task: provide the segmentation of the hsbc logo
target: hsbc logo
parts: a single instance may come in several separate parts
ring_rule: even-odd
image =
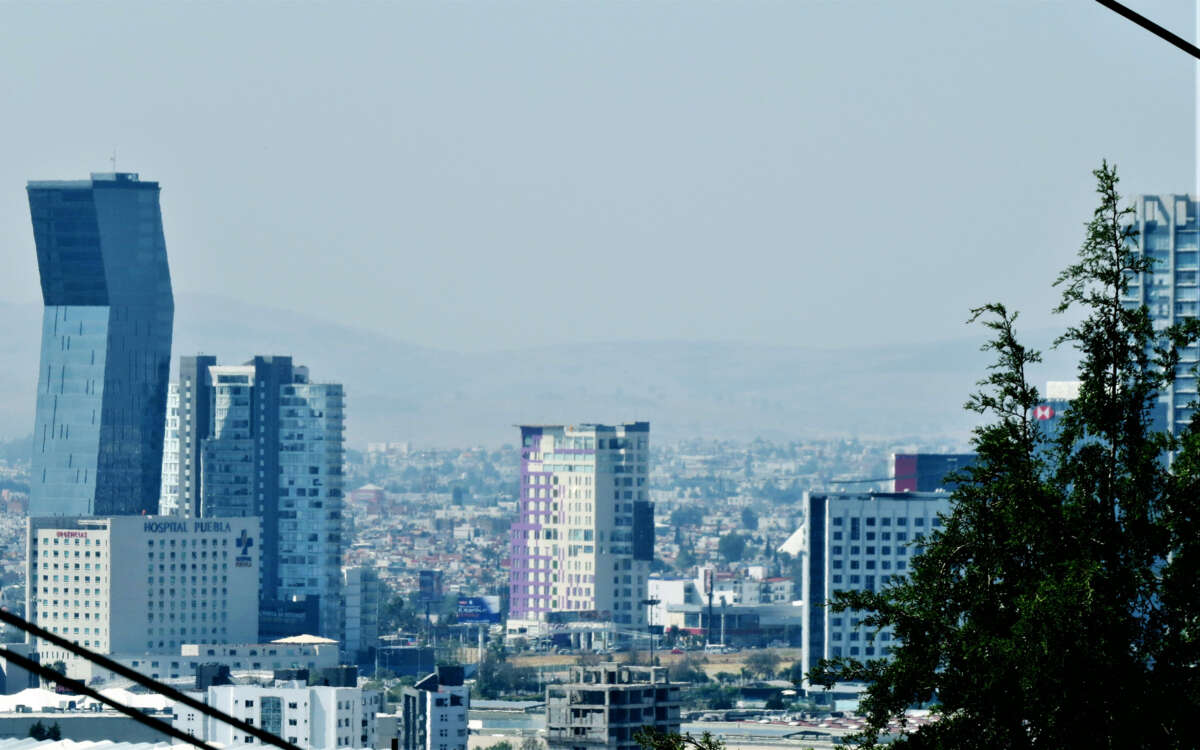
[[[1034,417],[1038,420],[1046,421],[1055,418],[1055,411],[1051,405],[1039,405],[1034,407]]]

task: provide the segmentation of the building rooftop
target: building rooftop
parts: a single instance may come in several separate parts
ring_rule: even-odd
[[[271,641],[273,643],[304,645],[337,644],[338,640],[329,639],[313,635],[298,635],[279,639]]]
[[[570,682],[562,687],[614,685],[657,684],[665,684],[669,682],[667,668],[620,664],[616,662],[603,662],[593,666],[575,666],[570,669]]]
[[[98,183],[105,187],[121,185],[158,188],[158,182],[141,182],[138,173],[120,172],[99,172],[90,174],[90,179],[84,180],[31,180],[27,182],[27,189],[88,189],[95,187]]]

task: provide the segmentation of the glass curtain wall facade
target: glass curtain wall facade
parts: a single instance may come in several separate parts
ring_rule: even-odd
[[[288,356],[258,356],[243,365],[219,365],[213,356],[181,357],[178,383],[172,384],[173,410],[168,416],[164,455],[177,457],[163,465],[164,511],[183,518],[256,517],[261,519],[262,576],[260,586],[262,637],[280,637],[307,632],[341,640],[342,610],[342,533],[344,394],[341,384],[310,382],[307,367],[297,366]]]
[[[96,174],[82,181],[31,181],[27,187],[45,309],[36,404],[35,434],[29,511],[31,516],[155,514],[158,503],[174,306],[159,204],[159,184],[140,181],[135,173]]]

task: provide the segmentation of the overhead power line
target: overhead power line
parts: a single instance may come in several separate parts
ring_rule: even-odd
[[[877,478],[851,479],[833,479],[829,480],[828,484],[844,484],[871,483],[900,480],[909,479],[917,479],[916,475],[911,476],[893,476]]]
[[[212,718],[216,719],[281,750],[302,750],[297,746],[231,715],[226,714],[170,686],[150,678],[100,654],[91,651],[27,621],[5,610],[0,609],[0,620],[39,639],[44,640],[75,655]]]
[[[1125,6],[1113,0],[1095,0],[1100,4],[1152,33],[1195,58],[1200,59],[1200,48],[1158,24],[1139,14]]]
[[[142,724],[175,739],[188,743],[202,750],[216,750],[213,746],[177,728],[170,723],[146,714],[137,708],[131,707],[104,695],[80,681],[72,679],[38,662],[7,649],[0,648],[0,653],[8,662],[77,693],[88,696],[109,706]]]

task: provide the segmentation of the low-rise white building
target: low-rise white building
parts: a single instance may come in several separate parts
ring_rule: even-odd
[[[468,716],[470,705],[470,691],[463,683],[463,668],[459,666],[442,666],[410,687],[404,687],[398,725],[399,750],[467,750],[468,738]]]
[[[759,646],[777,642],[799,645],[803,632],[804,612],[799,601],[793,601],[793,585],[790,578],[766,578],[761,580],[733,577],[728,575],[716,576],[711,607],[708,598],[703,592],[704,569],[699,579],[649,579],[650,598],[656,602],[649,610],[650,624],[662,627],[664,631],[674,630],[707,639],[712,643]]]
[[[177,653],[182,644],[252,643],[258,639],[259,522],[257,518],[181,519],[165,517],[120,516],[30,518],[27,523],[27,572],[26,611],[31,622],[100,654]],[[47,643],[36,644],[41,663],[65,662],[69,676],[83,676],[85,661]]]
[[[214,664],[225,666],[233,673],[261,672],[268,673],[284,669],[305,669],[312,673],[339,665],[339,643],[334,640],[311,636],[297,636],[265,643],[209,644],[184,644],[174,653],[109,654],[109,658],[150,678],[162,680],[177,680],[194,678],[199,665]],[[121,679],[116,674],[98,665],[80,660],[72,665],[72,677],[96,684]]]
[[[307,686],[299,682],[280,682],[272,687],[237,685],[211,686],[202,698],[207,704],[225,713],[246,721],[295,745],[313,750],[336,750],[346,748],[369,748],[377,746],[376,715],[383,709],[383,696],[379,692],[347,687]],[[227,747],[261,745],[260,741],[229,725],[206,716],[186,706],[176,706],[174,725],[182,731],[210,743],[219,743]]]

